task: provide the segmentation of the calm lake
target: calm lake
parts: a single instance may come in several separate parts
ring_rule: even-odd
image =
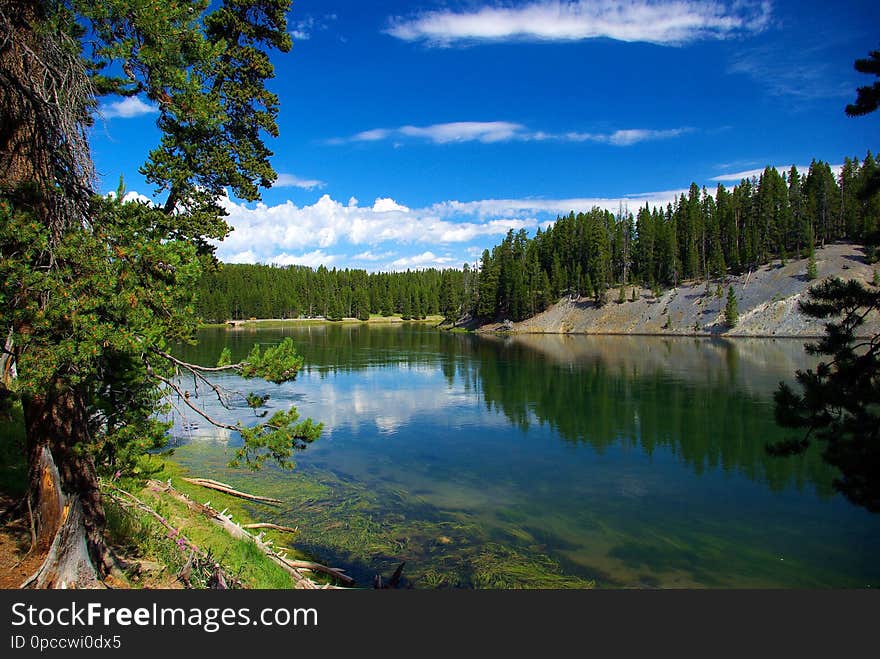
[[[793,458],[768,458],[764,444],[788,435],[774,424],[772,394],[780,380],[792,381],[794,370],[811,365],[801,341],[545,335],[490,337],[447,333],[419,324],[392,326],[316,325],[202,330],[198,347],[182,347],[177,352],[191,361],[212,365],[225,345],[240,359],[254,343],[271,344],[291,335],[307,364],[295,382],[279,386],[224,375],[220,382],[229,389],[270,393],[269,409],[296,405],[302,416],[325,423],[324,436],[296,457],[296,470],[232,471],[224,466],[239,438],[201,423],[192,428],[175,413],[175,459],[199,476],[218,478],[254,492],[284,499],[285,506],[254,508],[255,518],[300,527],[295,543],[323,561],[346,569],[365,587],[377,571],[387,576],[404,560],[407,582],[417,588],[460,587],[861,587],[880,585],[880,518],[851,505],[830,487],[834,475],[815,453]],[[224,420],[256,418],[242,402],[227,411],[202,390],[195,402]]]

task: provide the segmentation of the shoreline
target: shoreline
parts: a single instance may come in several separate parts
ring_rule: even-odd
[[[355,325],[417,323],[421,324],[438,323],[442,322],[442,316],[433,315],[422,319],[412,319],[406,320],[398,316],[383,317],[383,316],[372,317],[368,320],[362,320],[355,318],[347,317],[340,320],[331,320],[324,318],[255,318],[240,320],[228,320],[223,322],[201,323],[198,328],[224,328],[231,329],[252,326],[260,324],[283,324],[306,325]]]

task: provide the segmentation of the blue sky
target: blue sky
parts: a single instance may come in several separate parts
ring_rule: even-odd
[[[880,47],[880,3],[875,1],[749,0],[593,0],[589,2],[549,0],[373,0],[296,0],[288,18],[295,46],[289,54],[273,56],[277,75],[271,86],[280,95],[280,137],[270,142],[279,179],[260,204],[227,203],[234,232],[217,248],[221,261],[361,267],[372,270],[459,266],[498,242],[510,228],[533,230],[570,210],[666,203],[693,181],[712,190],[720,180],[732,187],[743,175],[766,166],[808,165],[813,157],[836,163],[880,149],[880,113],[853,120],[842,109],[855,98],[855,88],[875,81],[853,70],[853,61]],[[130,189],[148,197],[153,193],[136,171],[158,138],[155,110],[140,99],[106,99],[91,138],[103,190],[114,190],[122,173]]]

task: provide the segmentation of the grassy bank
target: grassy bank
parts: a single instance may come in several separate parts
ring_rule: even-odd
[[[256,589],[286,589],[294,586],[290,575],[267,557],[252,542],[233,538],[209,519],[189,509],[184,503],[144,487],[143,481],[124,478],[104,486],[105,494],[114,495],[116,486],[133,494],[163,517],[176,529],[177,533],[171,532],[146,512],[120,504],[110,496],[104,497],[108,523],[107,532],[111,543],[124,559],[136,566],[129,576],[134,587],[142,583],[150,587],[177,587],[182,584],[176,577],[187,562],[190,553],[177,534],[181,534],[221,565],[225,573],[240,582],[240,587]],[[152,477],[163,482],[170,482],[174,488],[200,503],[209,502],[217,510],[225,510],[240,524],[263,521],[255,511],[261,504],[249,504],[241,499],[185,482],[182,478],[187,475],[182,467],[163,457],[151,456],[148,461],[150,469],[159,469]],[[291,534],[268,530],[263,539],[271,539],[275,547],[291,547]],[[206,587],[209,575],[194,569],[190,579],[193,587]],[[292,559],[308,559],[304,553],[289,549],[288,557]]]
[[[113,583],[114,587],[181,588],[185,584],[178,576],[187,564],[191,552],[180,543],[180,533],[202,550],[242,587],[256,589],[286,589],[294,586],[291,576],[251,542],[234,538],[206,517],[189,509],[184,503],[149,490],[143,479],[123,478],[102,484],[107,525],[107,539],[114,551],[126,564],[124,574]],[[171,482],[176,489],[199,503],[209,501],[216,510],[227,510],[239,524],[266,521],[262,514],[271,514],[271,508],[185,482],[186,470],[165,456],[146,456],[143,463],[144,470],[157,480]],[[27,468],[25,457],[23,420],[20,405],[15,405],[0,420],[0,494],[6,502],[18,501],[25,492]],[[26,520],[3,519],[0,542],[9,555],[0,567],[10,569],[25,558],[30,546]],[[117,488],[132,494],[154,510],[176,529],[176,534],[171,532],[148,513],[133,507],[121,505],[114,496],[124,500]],[[268,530],[263,538],[271,540],[276,548],[290,548],[297,538],[288,533]],[[197,567],[190,570],[188,581],[193,588],[207,587],[210,573]],[[14,587],[21,582],[21,574],[0,575],[5,587]],[[291,560],[310,558],[302,552],[290,549],[286,553]],[[311,575],[315,581],[326,581],[317,575]]]

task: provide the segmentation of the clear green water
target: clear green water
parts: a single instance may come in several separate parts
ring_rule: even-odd
[[[185,429],[177,418],[175,458],[200,476],[219,478],[286,501],[280,509],[255,508],[258,518],[300,527],[295,543],[327,562],[348,568],[363,586],[407,560],[404,574],[414,587],[741,587],[860,587],[880,585],[880,520],[832,493],[832,474],[815,454],[793,458],[769,458],[763,445],[785,435],[773,422],[772,393],[778,382],[809,364],[799,341],[635,337],[531,336],[500,338],[444,333],[425,326],[292,326],[202,331],[199,346],[179,349],[189,359],[210,365],[225,345],[242,357],[254,342],[271,343],[292,335],[308,366],[294,383],[278,386],[224,376],[224,387],[270,392],[272,408],[295,404],[303,415],[325,422],[325,435],[299,457],[293,473],[270,468],[258,473],[227,470],[225,463],[238,438],[205,427]],[[226,412],[203,391],[197,402],[224,419],[249,418],[244,406]]]

